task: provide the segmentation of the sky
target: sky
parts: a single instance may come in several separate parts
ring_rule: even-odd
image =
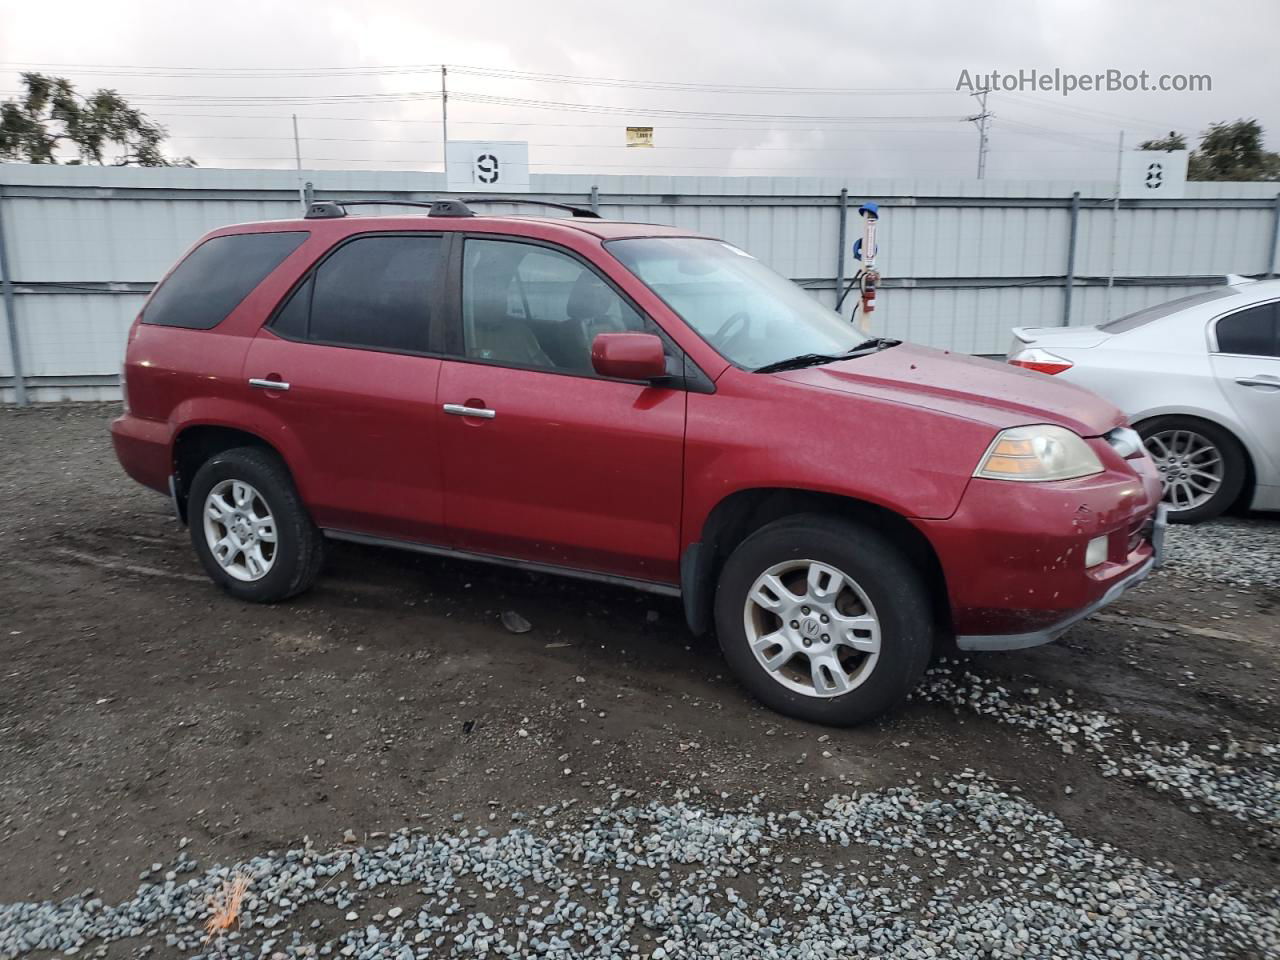
[[[1280,69],[1276,68],[1280,5],[1271,0],[1128,2],[1089,0],[859,3],[798,0],[647,0],[641,3],[530,0],[314,0],[285,4],[262,0],[0,1],[0,99],[14,95],[23,69],[67,76],[80,90],[113,87],[170,130],[167,152],[209,167],[291,167],[295,163],[291,115],[297,114],[304,167],[437,171],[442,163],[440,65],[448,65],[450,139],[528,140],[532,172],[877,177],[973,177],[978,156],[977,99],[956,87],[961,77],[1022,70],[1202,75],[1212,78],[1208,92],[992,91],[987,178],[1113,179],[1121,131],[1129,145],[1176,129],[1193,137],[1214,121],[1256,117],[1269,132],[1268,146],[1280,150]],[[626,126],[654,126],[655,149],[627,148]]]

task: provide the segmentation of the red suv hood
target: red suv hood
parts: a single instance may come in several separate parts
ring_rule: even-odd
[[[1124,413],[1107,401],[1082,388],[1046,375],[989,360],[904,343],[866,356],[779,374],[783,378],[814,387],[881,398],[985,422],[997,428],[1033,423],[1053,423],[1067,427],[1083,436],[1097,436],[1124,422]]]

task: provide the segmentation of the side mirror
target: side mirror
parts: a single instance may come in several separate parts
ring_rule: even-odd
[[[597,335],[592,342],[591,358],[594,370],[601,376],[620,379],[649,381],[665,378],[667,374],[663,341],[657,335],[646,333],[603,333]]]

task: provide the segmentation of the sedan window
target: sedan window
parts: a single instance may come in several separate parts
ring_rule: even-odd
[[[1216,325],[1218,352],[1228,354],[1275,357],[1280,356],[1280,303],[1268,303],[1245,309],[1221,318]]]
[[[1236,291],[1233,287],[1227,286],[1175,299],[1152,306],[1098,325],[1098,329],[1113,335],[1126,332],[1181,311],[1198,305],[1234,295]]]

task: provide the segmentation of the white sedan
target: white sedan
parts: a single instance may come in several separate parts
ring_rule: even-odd
[[[1070,380],[1111,400],[1127,413],[1161,472],[1171,521],[1195,522],[1213,517],[1237,502],[1258,510],[1280,510],[1280,279],[1227,285],[1155,306],[1097,326],[1015,328],[1009,363]]]

